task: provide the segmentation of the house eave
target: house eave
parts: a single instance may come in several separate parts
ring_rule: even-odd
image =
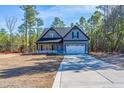
[[[43,38],[42,40],[35,42],[38,43],[62,43],[62,39],[60,38]]]

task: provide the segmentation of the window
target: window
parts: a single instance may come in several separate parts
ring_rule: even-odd
[[[55,37],[54,36],[53,32],[52,34],[51,32],[51,38]]]
[[[51,46],[53,51],[55,49],[53,43]]]
[[[42,44],[40,48],[41,48],[42,51]]]
[[[72,38],[79,38],[79,32],[72,32]]]

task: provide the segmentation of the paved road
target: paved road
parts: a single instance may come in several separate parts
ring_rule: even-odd
[[[63,60],[59,68],[59,72],[58,70],[55,80],[53,84],[53,88],[74,88],[79,87],[77,88],[86,87],[124,87],[124,69],[121,68],[111,64],[105,62],[97,59],[89,55],[65,55]]]

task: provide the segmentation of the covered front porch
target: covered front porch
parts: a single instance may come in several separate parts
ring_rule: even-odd
[[[37,48],[38,51],[36,52],[41,53],[55,53],[56,54],[63,53],[63,49],[62,45],[63,47],[62,43],[58,44],[60,43],[56,44],[53,44],[52,43],[48,44],[38,44],[38,50]]]
[[[55,54],[59,54],[63,53],[63,46],[62,39],[53,39],[49,38],[51,39],[44,39],[37,43],[37,53],[43,53],[47,54],[51,53]]]

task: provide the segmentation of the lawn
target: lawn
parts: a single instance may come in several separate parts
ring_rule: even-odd
[[[100,52],[96,53],[97,52],[93,52],[89,53],[93,56],[95,56],[95,57],[104,61],[108,63],[110,63],[118,66],[122,68],[124,68],[124,54],[116,53],[104,53]]]
[[[63,56],[61,55],[29,55],[16,55],[18,56],[5,57],[1,57],[0,60],[0,87],[9,87],[26,88],[47,88],[52,87],[53,82],[55,78],[57,70],[63,58]]]

